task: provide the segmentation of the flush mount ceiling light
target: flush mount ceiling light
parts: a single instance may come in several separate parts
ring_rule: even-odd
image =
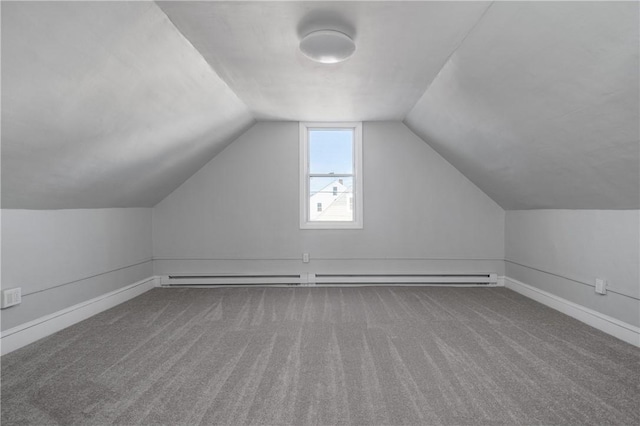
[[[320,30],[309,33],[302,38],[299,47],[303,54],[312,60],[322,63],[329,64],[341,62],[349,58],[354,52],[356,47],[354,41],[347,35],[341,32],[333,30]]]

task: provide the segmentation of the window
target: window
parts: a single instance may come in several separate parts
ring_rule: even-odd
[[[300,229],[359,229],[363,228],[362,175],[362,123],[300,123]]]

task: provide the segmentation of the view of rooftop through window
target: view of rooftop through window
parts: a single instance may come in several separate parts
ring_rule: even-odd
[[[310,205],[322,205],[322,209],[311,210],[309,220],[314,221],[353,221],[353,184],[354,166],[353,162],[354,150],[354,131],[350,129],[309,129],[309,198]]]

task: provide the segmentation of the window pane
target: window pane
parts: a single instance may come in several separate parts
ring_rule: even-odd
[[[353,131],[349,129],[331,130],[315,129],[309,131],[309,170],[311,174],[328,174],[332,173],[341,174],[353,174]]]
[[[309,182],[310,188],[309,192],[310,196],[309,205],[310,206],[309,217],[309,221],[353,221],[353,178],[349,177],[342,178],[320,177],[311,177]]]

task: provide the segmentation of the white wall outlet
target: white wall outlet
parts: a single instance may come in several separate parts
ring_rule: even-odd
[[[21,289],[19,286],[18,288],[14,288],[3,290],[2,291],[1,307],[2,309],[10,307],[21,303]]]
[[[606,280],[600,278],[596,278],[595,281],[595,292],[602,295],[606,294],[606,287],[607,283]]]
[[[309,253],[303,253],[302,258],[303,263],[309,263],[309,258],[310,260]]]

